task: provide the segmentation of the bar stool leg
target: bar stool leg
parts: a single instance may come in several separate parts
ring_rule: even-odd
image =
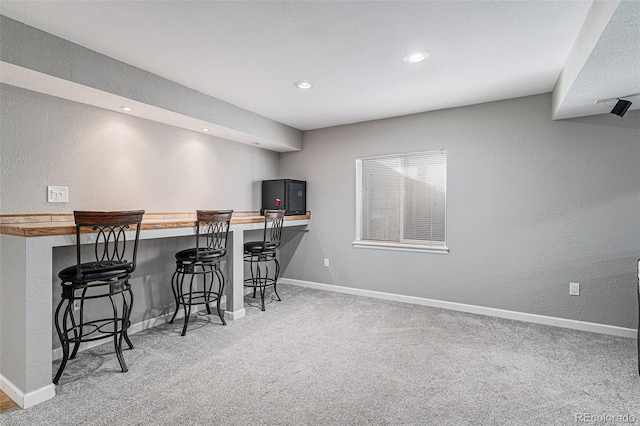
[[[189,286],[189,297],[188,302],[185,295],[183,291],[184,279],[184,274],[182,274],[182,278],[180,286],[180,293],[182,300],[185,315],[183,328],[181,336],[185,336],[188,325],[190,315],[191,311],[192,298],[193,288],[193,282],[196,274],[191,274]]]
[[[178,267],[174,273],[172,277],[172,291],[174,295],[175,303],[175,310],[173,315],[169,322],[169,323],[173,323],[174,320],[176,316],[180,306],[180,304],[178,296],[179,293],[178,288],[178,277],[180,269],[180,267]]]
[[[250,267],[252,276],[253,292],[253,296],[251,297],[255,298],[256,297],[257,283],[256,279],[254,275],[254,269],[258,267],[259,267],[259,263],[256,263],[255,255],[252,254],[250,260]]]
[[[111,303],[113,311],[114,325],[113,335],[114,339],[114,347],[122,372],[127,372],[128,368],[122,354],[121,348],[122,334],[122,330],[125,326],[125,319],[122,317],[120,330],[118,327],[118,323],[120,319],[118,315],[118,311],[113,297],[109,295],[109,299]]]
[[[78,351],[80,342],[79,341],[78,328],[81,334],[83,329],[82,324],[82,316],[81,314],[79,326],[75,323],[75,317],[73,313],[72,308],[74,301],[69,299],[69,305],[68,309],[69,313],[68,318],[70,319],[72,327],[71,329],[74,335],[74,343],[73,348],[69,357],[69,359],[75,359]],[[66,319],[67,321],[66,313],[67,313],[65,310],[65,329],[66,327]],[[81,307],[84,301],[81,301]],[[68,340],[68,334],[67,337]]]
[[[265,312],[265,305],[264,300],[265,288],[266,284],[262,275],[262,264],[264,263],[261,254],[256,255],[252,254],[250,260],[250,267],[252,276],[253,296],[255,299],[258,288],[260,292],[261,304],[261,310]],[[268,269],[267,274],[265,277],[268,276]]]
[[[55,316],[55,322],[56,330],[60,339],[63,353],[61,364],[58,369],[56,374],[52,382],[57,385],[62,374],[66,366],[67,362],[69,358],[69,344],[66,327],[66,317],[69,312],[70,303],[68,299],[62,299],[59,303],[56,309]],[[60,317],[60,310],[66,300],[67,304],[68,304],[63,313],[62,326],[65,331],[61,330]]]
[[[208,314],[212,314],[210,305],[211,297],[211,293],[213,288],[214,278],[213,267],[210,265],[201,265],[203,278],[203,293],[204,303]],[[211,277],[209,282],[207,285],[207,277]]]
[[[130,321],[131,309],[133,305],[133,300],[134,296],[130,286],[129,285],[128,280],[125,285],[129,286],[128,290],[126,291],[129,295],[130,299],[130,303],[127,303],[125,292],[122,293],[124,314],[126,326],[122,331],[122,335],[124,339],[129,347],[129,349],[133,349],[134,347],[128,336],[128,328],[131,326]]]
[[[265,275],[263,279],[262,275],[262,271],[260,261],[262,259],[259,259],[258,264],[258,282],[260,285],[261,306],[261,310],[265,312],[265,305],[264,298],[266,290],[266,281],[268,277],[268,267],[266,263],[264,263],[265,267]]]
[[[280,266],[278,261],[274,253],[274,257],[273,259],[275,263],[276,268],[274,280],[273,285],[274,292],[276,296],[278,301],[281,301],[281,299],[277,292],[277,283],[279,276],[280,270]]]
[[[87,288],[84,288],[80,297],[79,324],[78,323],[79,330],[79,334],[76,327],[75,316],[71,310],[70,316],[73,328],[75,342],[74,343],[74,347],[69,359],[75,359],[76,356],[79,349],[81,337],[83,331],[84,319],[84,304]],[[75,299],[72,299],[68,302],[72,305]]]
[[[218,290],[216,303],[216,307],[218,314],[219,318],[220,318],[223,325],[226,325],[226,321],[224,317],[224,314],[221,309],[221,298],[223,294],[224,290],[225,283],[224,276],[219,268],[219,264],[217,264],[214,269],[215,276],[217,276],[219,285],[218,286]]]

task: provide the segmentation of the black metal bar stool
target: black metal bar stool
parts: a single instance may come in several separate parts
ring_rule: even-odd
[[[262,241],[252,241],[244,244],[244,261],[249,264],[250,268],[251,277],[244,280],[244,287],[253,288],[253,297],[256,298],[256,290],[260,289],[261,307],[262,311],[265,311],[265,306],[264,299],[266,287],[272,286],[278,301],[282,301],[277,292],[277,283],[280,270],[280,266],[276,256],[276,250],[280,246],[282,229],[285,210],[264,210],[264,228]],[[272,277],[269,276],[269,265],[272,261],[275,270]]]
[[[221,300],[224,290],[225,281],[220,266],[221,259],[226,254],[227,240],[233,210],[210,211],[198,210],[197,215],[196,238],[196,247],[180,251],[176,255],[176,269],[172,278],[172,288],[176,305],[176,309],[170,321],[172,324],[181,305],[184,310],[184,323],[181,336],[185,336],[192,306],[205,304],[208,315],[211,314],[210,302],[216,302],[217,312],[223,324],[227,325],[220,307]],[[202,277],[202,287],[198,282],[197,276]],[[185,287],[185,278],[188,274],[190,278]],[[214,281],[217,276],[218,286],[214,288]]]
[[[125,340],[129,348],[134,348],[127,333],[130,322],[130,314],[133,301],[133,295],[129,281],[131,273],[135,270],[140,229],[144,210],[131,211],[107,212],[74,211],[76,227],[76,246],[77,264],[61,270],[58,276],[61,280],[62,298],[55,312],[55,326],[62,346],[63,354],[62,361],[53,381],[57,385],[68,361],[76,357],[80,343],[109,338],[113,338],[115,350],[122,372],[126,372],[128,368],[122,354],[122,340]],[[93,261],[82,263],[81,235],[87,232],[97,232],[93,253]],[[93,319],[98,306],[97,299],[109,300],[112,314],[105,318]],[[127,244],[126,231],[130,231],[135,225],[135,240]],[[74,345],[70,355],[70,344]]]

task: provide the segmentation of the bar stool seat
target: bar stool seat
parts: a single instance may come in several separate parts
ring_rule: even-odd
[[[86,281],[107,279],[116,277],[120,275],[130,274],[136,266],[129,262],[125,263],[114,262],[114,264],[107,267],[97,262],[91,262],[89,263],[84,263],[80,265],[81,271],[81,280]],[[64,281],[70,281],[77,277],[77,266],[75,265],[66,268],[59,272],[58,277]]]
[[[133,294],[129,280],[136,267],[137,251],[141,223],[144,210],[134,211],[100,212],[74,211],[76,227],[76,265],[70,266],[61,270],[58,275],[61,280],[62,295],[55,312],[55,326],[63,351],[62,361],[52,383],[57,385],[69,359],[75,359],[81,343],[113,338],[115,352],[123,373],[129,370],[122,354],[122,340],[126,342],[130,349],[134,347],[127,334],[130,323],[130,314],[133,303]],[[96,234],[93,253],[94,260],[90,262],[82,262],[81,235],[88,229]],[[101,298],[111,315],[105,316],[97,310]],[[126,232],[131,230],[135,225],[135,238],[133,244],[127,242]],[[70,344],[74,347],[70,354]]]
[[[175,254],[176,260],[183,261],[194,261],[198,259],[202,261],[216,259],[221,257],[226,254],[226,250],[218,250],[210,251],[204,248],[197,249],[194,248],[190,249],[183,250]]]
[[[252,241],[244,244],[244,252],[259,253],[274,250],[279,246],[274,243],[270,242],[256,241]]]

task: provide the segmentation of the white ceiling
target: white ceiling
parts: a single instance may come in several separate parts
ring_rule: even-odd
[[[591,1],[230,1],[21,1],[1,0],[1,14],[284,124],[304,130],[550,92],[558,79],[591,6]],[[601,90],[576,90],[581,96],[568,97],[576,109],[589,107],[585,115],[609,112],[604,105],[593,108],[594,95],[599,99],[629,95],[619,91],[640,88],[639,74],[630,74],[621,88],[609,79]],[[605,80],[607,47],[598,46],[599,58],[590,57],[590,74],[579,84],[589,87]],[[427,50],[433,56],[422,64],[406,64],[401,58],[411,50]],[[623,22],[626,39],[639,44],[638,22]],[[306,79],[315,85],[308,92],[295,88],[293,82]],[[635,57],[622,59],[622,67],[640,64],[637,52]],[[640,2],[629,1],[636,14]]]

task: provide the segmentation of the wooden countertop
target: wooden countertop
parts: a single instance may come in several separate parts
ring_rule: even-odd
[[[0,215],[0,234],[30,237],[61,235],[75,235],[75,225],[72,214],[35,214],[25,215],[13,214],[11,215]],[[195,212],[186,212],[154,213],[144,213],[141,230],[195,227],[196,223]],[[234,212],[231,222],[232,225],[237,224],[258,223],[264,221],[264,217],[259,215],[258,211],[248,212]],[[310,211],[305,215],[285,216],[285,221],[310,219]]]

